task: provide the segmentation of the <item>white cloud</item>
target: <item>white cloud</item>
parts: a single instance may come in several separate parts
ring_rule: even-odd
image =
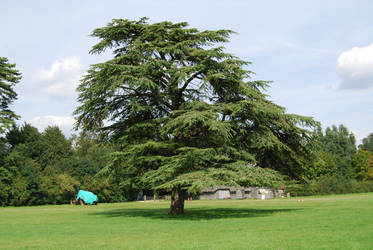
[[[365,47],[355,47],[350,50],[342,52],[339,57],[337,63],[337,70],[341,79],[341,83],[340,88],[347,89],[367,89],[373,86],[373,43]]]
[[[75,90],[83,73],[83,68],[78,57],[72,56],[73,57],[68,57],[61,60],[57,60],[53,62],[49,69],[42,69],[35,74],[34,78],[34,82],[41,84],[42,93],[48,96],[55,98],[70,98],[76,96]]]
[[[59,76],[61,73],[66,74],[76,73],[80,73],[82,69],[79,58],[75,56],[71,56],[73,57],[68,57],[61,60],[57,60],[53,62],[50,68],[51,69],[42,69],[38,72],[36,73],[35,78],[36,81],[46,81],[55,80],[55,78]]]
[[[31,125],[35,126],[40,131],[42,131],[49,126],[58,126],[67,137],[71,134],[73,126],[75,122],[74,118],[70,116],[59,116],[49,115],[47,116],[39,116],[35,117],[28,121]]]
[[[43,93],[49,96],[60,98],[73,97],[74,97],[76,93],[75,92],[80,76],[75,77],[64,81],[60,81],[48,86],[43,89]]]

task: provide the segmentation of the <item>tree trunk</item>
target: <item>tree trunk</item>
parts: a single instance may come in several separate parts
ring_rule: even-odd
[[[171,200],[171,204],[169,212],[169,214],[176,215],[185,213],[184,212],[184,197],[185,191],[181,190],[181,188],[179,187],[177,188],[172,189]]]

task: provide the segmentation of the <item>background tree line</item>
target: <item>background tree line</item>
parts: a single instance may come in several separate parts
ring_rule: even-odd
[[[15,126],[3,137],[1,142],[0,193],[0,203],[2,206],[7,205],[25,205],[56,204],[67,203],[73,198],[76,192],[76,187],[80,187],[98,193],[102,202],[122,201],[127,199],[125,190],[121,190],[119,186],[112,181],[105,177],[97,176],[97,173],[107,164],[106,155],[112,151],[111,145],[104,146],[98,144],[96,139],[92,136],[85,135],[73,136],[69,139],[66,138],[58,127],[48,127],[41,133],[34,127],[29,124],[25,124],[19,127]]]
[[[356,138],[344,125],[334,126],[328,127],[323,133],[319,128],[314,143],[314,159],[310,162],[304,165],[306,170],[301,182],[292,180],[287,183],[287,190],[294,195],[306,195],[327,194],[342,193],[365,192],[373,191],[373,133],[362,140],[362,144],[356,147]]]
[[[27,123],[20,126],[14,126],[1,138],[0,175],[0,206],[10,205],[15,206],[25,205],[58,204],[68,203],[75,194],[77,186],[90,190],[98,194],[101,202],[117,202],[135,199],[138,190],[121,185],[121,179],[98,174],[110,163],[110,156],[115,150],[115,145],[100,143],[96,135],[81,134],[67,139],[58,127],[49,127],[40,133],[36,128]],[[324,132],[320,131],[315,140],[315,158],[304,165],[301,180],[290,179],[285,185],[287,190],[296,195],[300,195],[373,191],[373,133],[363,140],[362,144],[357,148],[354,136],[344,125],[327,127]]]

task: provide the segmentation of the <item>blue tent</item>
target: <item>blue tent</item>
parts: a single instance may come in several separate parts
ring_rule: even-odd
[[[81,199],[87,204],[91,204],[91,205],[98,202],[98,198],[94,193],[87,191],[83,190],[79,190],[79,191],[76,198],[77,200]]]

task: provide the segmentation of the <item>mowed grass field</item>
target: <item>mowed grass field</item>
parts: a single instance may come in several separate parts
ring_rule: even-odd
[[[165,201],[159,202],[133,202],[110,204],[100,204],[96,206],[75,206],[67,205],[0,208],[0,248],[5,249],[164,249],[325,249],[373,249],[373,192],[364,194],[355,194],[300,198],[288,198],[269,200],[248,200],[186,201],[186,214],[181,216],[167,216],[169,203]],[[303,198],[303,202],[297,201]]]

